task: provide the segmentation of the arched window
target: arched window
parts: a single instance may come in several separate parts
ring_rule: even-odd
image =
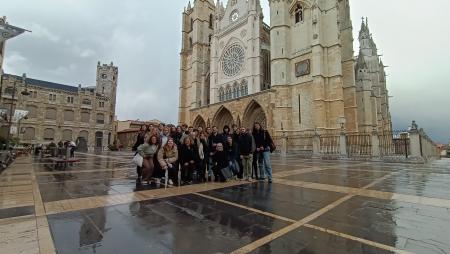
[[[213,14],[210,14],[209,19],[209,28],[213,28]]]
[[[81,112],[81,122],[85,123],[89,123],[90,121],[90,113],[88,112]]]
[[[224,92],[223,88],[220,88],[219,91],[219,100],[220,102],[224,101],[225,97],[224,99]]]
[[[88,142],[89,136],[89,132],[84,130],[82,131],[80,131],[79,136],[79,138],[83,138],[86,142]]]
[[[31,119],[37,118],[37,113],[38,109],[37,106],[33,105],[27,105],[26,110],[30,113],[28,113],[27,117]]]
[[[64,113],[64,121],[70,121],[70,122],[74,121],[74,111],[72,110],[65,110]]]
[[[301,4],[297,4],[294,15],[295,15],[295,23],[298,23],[303,21],[304,19],[304,15],[303,6]]]
[[[97,124],[104,124],[105,122],[104,118],[104,114],[102,113],[98,113],[97,116],[96,120]]]
[[[82,104],[87,105],[92,105],[91,100],[87,99],[83,99],[82,102]]]
[[[212,37],[212,36],[210,33],[208,40],[209,45],[211,45]]]
[[[57,110],[54,108],[47,108],[46,111],[45,115],[45,119],[50,120],[56,120]]]
[[[192,38],[189,38],[189,49],[192,49],[193,47],[193,42]]]
[[[237,85],[234,85],[233,88],[233,98],[237,98],[238,96],[238,90]]]
[[[190,24],[191,32],[193,30],[194,26],[194,21],[191,17],[190,22],[191,22]]]
[[[66,129],[67,130],[63,130],[62,137],[62,139],[68,141],[72,141],[73,135],[73,134],[72,130]]]
[[[13,96],[12,95],[14,92],[14,88],[12,87],[7,87],[7,89],[6,87],[4,91],[5,95]]]
[[[227,87],[226,94],[226,100],[231,100],[232,98],[232,91],[231,87]]]
[[[48,128],[44,130],[44,140],[48,141],[52,141],[54,140],[55,132],[53,129],[49,128]]]
[[[31,127],[26,127],[28,128],[25,128],[23,136],[23,139],[28,141],[36,139],[35,138],[35,128]]]

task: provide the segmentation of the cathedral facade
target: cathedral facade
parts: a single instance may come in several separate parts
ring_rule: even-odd
[[[361,48],[359,55],[355,58],[353,46],[353,28],[350,16],[350,0],[269,0],[270,8],[270,26],[263,22],[263,14],[259,0],[228,0],[225,6],[220,0],[215,3],[211,0],[195,0],[193,4],[189,3],[182,15],[182,48],[181,53],[179,122],[199,126],[221,126],[234,124],[250,128],[255,121],[261,122],[275,136],[282,133],[294,135],[309,131],[325,132],[344,129],[349,132],[391,131],[391,122],[384,67],[377,53],[376,45],[369,31],[367,22],[363,22],[359,38]]]

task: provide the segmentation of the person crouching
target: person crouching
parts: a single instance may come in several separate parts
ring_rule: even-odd
[[[159,163],[163,171],[168,171],[168,178],[169,176],[168,184],[171,185],[178,182],[178,171],[179,167],[178,162],[178,151],[177,147],[174,142],[173,138],[168,138],[167,142],[162,149],[160,149],[157,156],[158,160]]]

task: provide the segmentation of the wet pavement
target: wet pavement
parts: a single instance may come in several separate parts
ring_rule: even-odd
[[[347,161],[324,161],[306,160],[292,157],[285,159],[273,156],[274,183],[260,182],[231,181],[227,183],[206,183],[166,188],[162,185],[136,185],[136,172],[131,162],[132,154],[127,152],[105,152],[96,154],[76,154],[80,161],[63,168],[56,168],[49,160],[30,157],[18,158],[14,164],[0,175],[0,253],[287,253],[450,253],[450,160],[440,160],[427,164],[413,164]]]

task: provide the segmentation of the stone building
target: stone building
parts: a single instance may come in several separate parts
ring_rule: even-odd
[[[179,122],[191,124],[195,126],[222,126],[233,123],[250,128],[254,121],[262,122],[275,136],[288,135],[297,135],[309,131],[328,132],[344,128],[349,132],[366,132],[375,130],[382,131],[391,129],[387,92],[383,65],[376,54],[376,47],[365,23],[360,34],[361,52],[359,57],[355,59],[353,45],[353,28],[350,16],[350,7],[349,0],[269,0],[270,8],[270,27],[263,22],[263,15],[259,0],[229,0],[225,6],[220,0],[215,3],[211,0],[195,0],[193,6],[189,3],[182,15],[182,48],[181,53]],[[354,75],[361,70],[366,71],[368,75]]]
[[[23,79],[22,77],[9,74],[3,74],[0,100],[1,106],[9,111],[11,103],[13,103],[13,110],[29,110],[28,117],[13,125],[20,130],[14,135],[19,137],[22,143],[38,144],[70,140],[75,141],[85,148],[92,149],[96,148],[105,149],[107,145],[113,143],[114,122],[118,73],[118,68],[112,64],[102,64],[98,62],[97,70],[96,86],[88,87],[72,86],[29,78]],[[20,93],[25,90],[29,92],[28,97]],[[17,87],[14,94],[14,83]]]

